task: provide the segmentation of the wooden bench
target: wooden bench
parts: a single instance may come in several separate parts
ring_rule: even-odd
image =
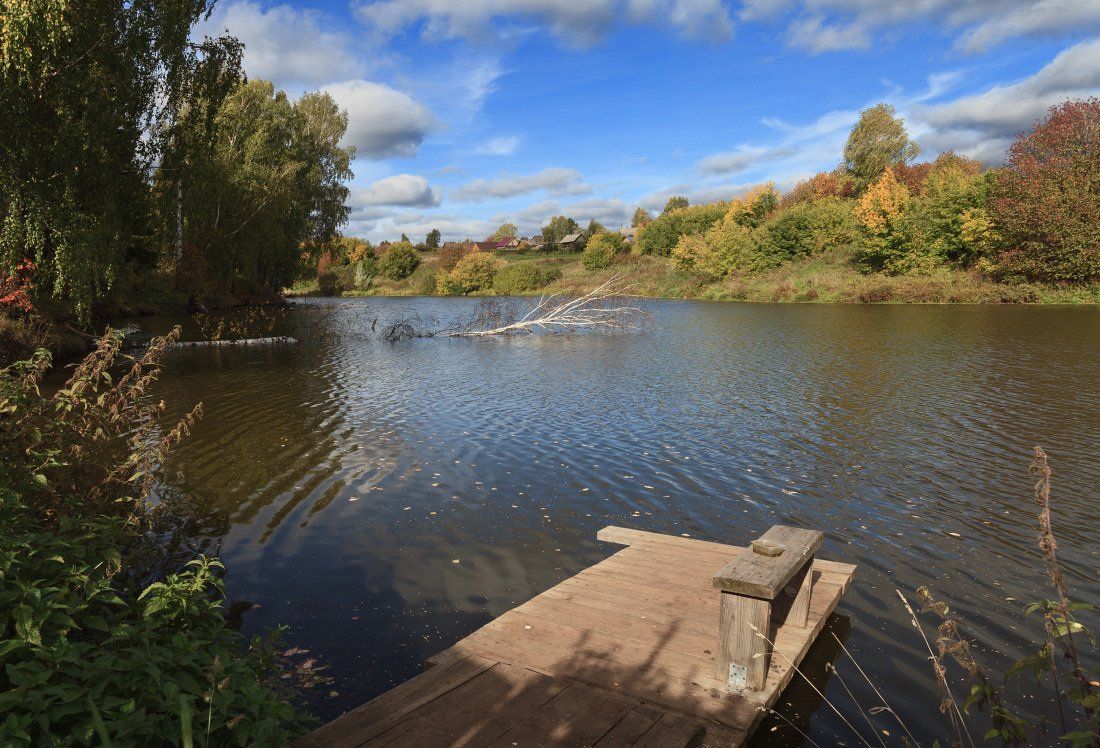
[[[712,579],[713,587],[721,592],[716,677],[731,691],[765,689],[775,629],[782,625],[804,628],[807,624],[814,575],[812,571],[814,555],[823,543],[823,532],[776,525],[770,529],[748,549],[726,564]]]

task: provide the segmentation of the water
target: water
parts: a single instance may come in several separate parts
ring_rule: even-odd
[[[1023,604],[1048,594],[1035,545],[1036,523],[1027,470],[1032,445],[1045,446],[1054,468],[1054,521],[1070,586],[1079,600],[1100,603],[1097,438],[1100,434],[1100,311],[1092,308],[869,306],[780,306],[661,302],[651,329],[641,334],[414,340],[391,345],[356,337],[269,348],[187,350],[171,354],[159,393],[176,413],[202,400],[206,415],[170,466],[197,506],[220,511],[230,596],[259,606],[243,616],[246,633],[281,622],[291,626],[287,639],[329,666],[336,683],[313,696],[315,714],[326,720],[419,673],[422,661],[503,612],[615,551],[595,540],[597,529],[612,524],[743,545],[776,522],[824,529],[823,556],[860,565],[834,629],[921,740],[951,737],[920,641],[893,592],[929,585],[970,623],[983,660],[995,669],[1033,650],[1041,626],[1021,613]],[[349,318],[389,318],[411,311],[447,318],[473,311],[470,300],[350,299],[296,304],[286,323],[343,331]],[[820,743],[860,744],[840,719],[805,687],[789,690],[785,713]],[[836,676],[826,679],[825,694],[854,723],[862,721]],[[874,698],[849,663],[839,661],[846,684],[867,704]],[[1049,714],[1049,698],[1021,680],[1024,707]],[[768,724],[762,740],[797,744],[796,732]],[[812,657],[818,669],[837,649],[829,640]]]

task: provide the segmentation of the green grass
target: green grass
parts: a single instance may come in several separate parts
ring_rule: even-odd
[[[1054,304],[1100,304],[1100,285],[1078,286],[1057,286],[1027,283],[1013,284],[994,281],[975,272],[943,268],[927,275],[891,276],[879,273],[862,273],[852,265],[846,252],[839,251],[788,263],[765,273],[734,277],[719,281],[678,269],[670,258],[626,254],[618,256],[611,267],[591,272],[583,267],[581,252],[517,252],[497,251],[496,256],[507,263],[532,263],[561,271],[561,278],[527,295],[585,292],[616,276],[636,294],[643,297],[785,303],[944,303],[984,304],[1005,303]],[[426,295],[438,270],[438,257],[433,253],[426,253],[418,270],[408,279],[397,281],[377,277],[369,290],[344,294],[350,296],[407,296]],[[302,295],[315,293],[316,281],[297,283],[291,294]]]

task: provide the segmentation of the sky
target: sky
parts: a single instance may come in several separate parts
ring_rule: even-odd
[[[694,203],[731,198],[768,180],[781,189],[838,164],[848,134],[860,111],[881,101],[894,105],[927,160],[948,149],[999,165],[1010,141],[1061,100],[1100,94],[1100,0],[289,0],[220,0],[195,35],[231,33],[245,43],[244,68],[250,78],[266,78],[294,97],[311,90],[327,90],[349,114],[345,144],[356,146],[346,234],[378,241],[406,234],[416,242],[435,227],[448,239],[483,238],[505,221],[532,236],[551,215],[568,214],[583,224],[594,218],[610,228],[627,225],[638,204],[657,213],[670,195],[685,195]]]

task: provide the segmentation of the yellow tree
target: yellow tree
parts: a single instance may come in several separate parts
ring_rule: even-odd
[[[908,189],[898,181],[892,169],[888,168],[866,191],[856,205],[856,215],[864,229],[865,236],[856,258],[868,268],[893,274],[913,270],[908,217],[910,210],[911,197]]]

